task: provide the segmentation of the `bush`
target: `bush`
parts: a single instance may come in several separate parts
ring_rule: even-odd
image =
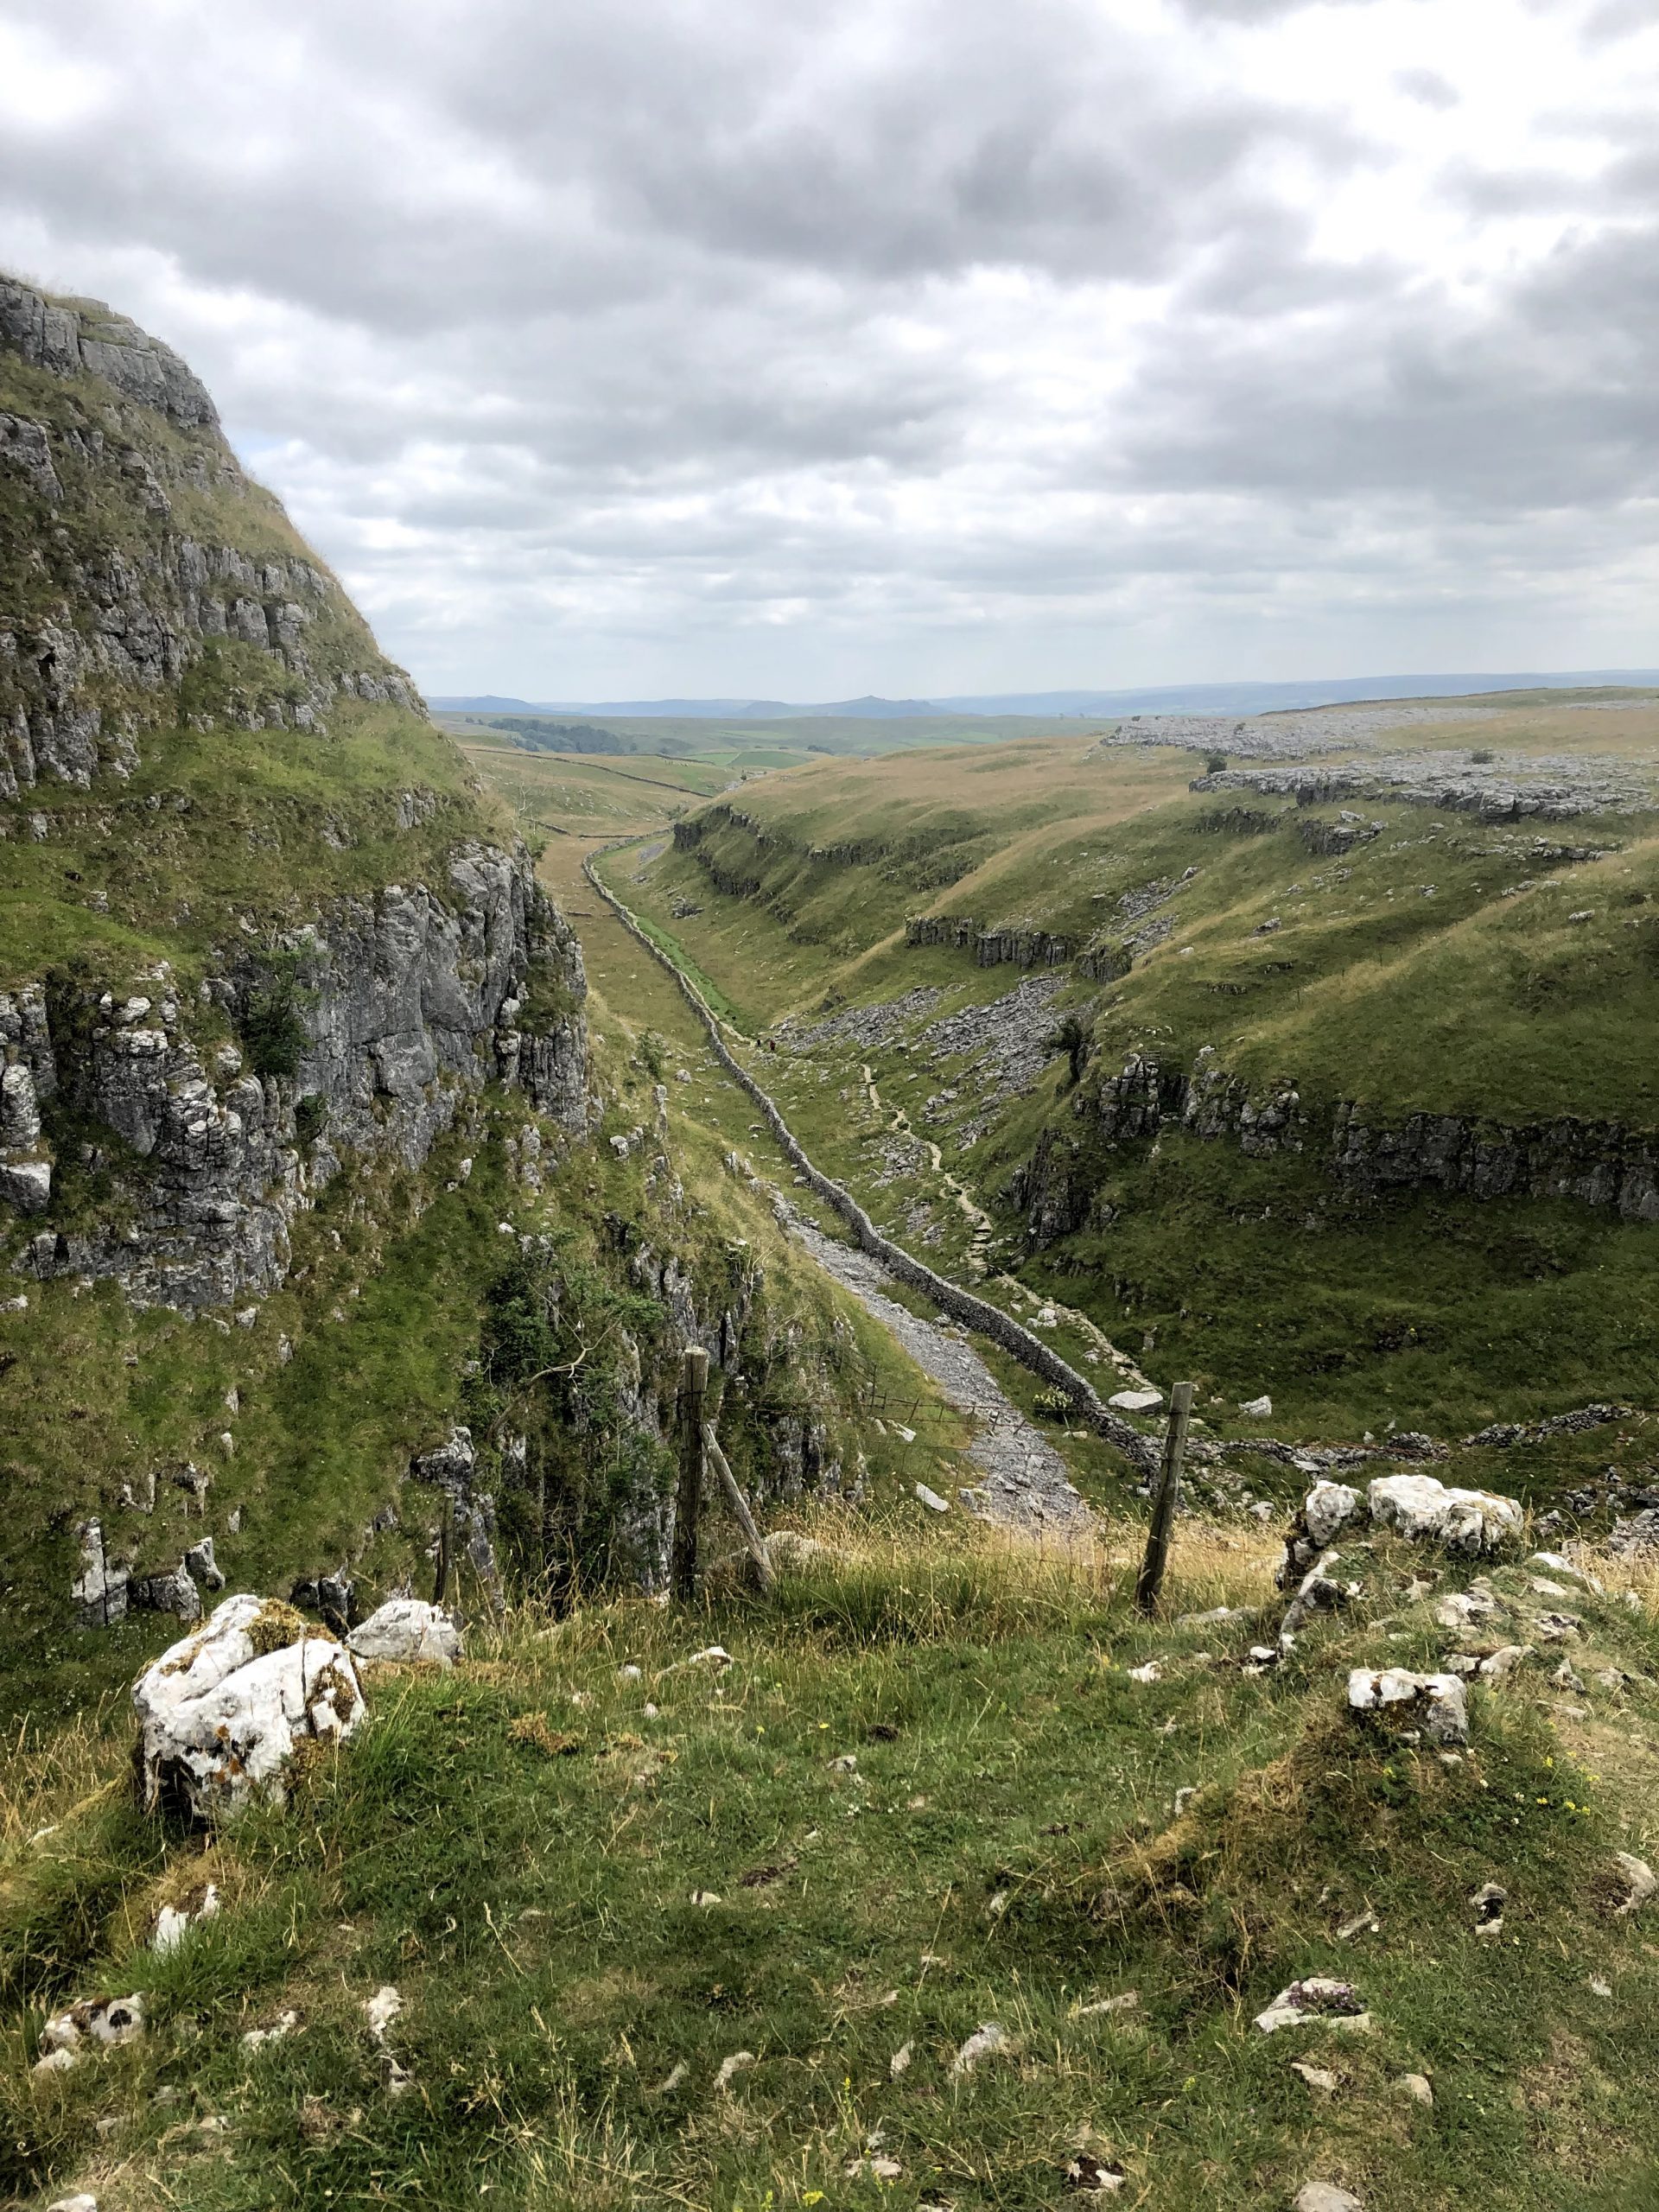
[[[291,1077],[297,1075],[309,1040],[302,1010],[313,995],[300,982],[297,954],[276,955],[251,986],[238,1020],[239,1034],[252,1072],[262,1077]]]
[[[1224,753],[1212,750],[1205,753],[1205,771],[1207,774],[1213,775],[1224,771],[1228,766],[1228,756]]]
[[[313,1146],[326,1127],[328,1116],[327,1103],[319,1093],[308,1093],[296,1103],[295,1117],[296,1140],[302,1147],[308,1148]]]

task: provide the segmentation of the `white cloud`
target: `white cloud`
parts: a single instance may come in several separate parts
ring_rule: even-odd
[[[0,260],[113,301],[178,345],[213,388],[232,431],[426,686],[568,696],[709,691],[810,696],[1416,668],[1656,660],[1652,274],[1659,225],[1649,143],[1659,26],[1606,0],[253,0],[229,11],[196,0],[0,1]]]

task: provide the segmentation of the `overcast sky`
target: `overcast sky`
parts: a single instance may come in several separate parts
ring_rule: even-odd
[[[211,385],[242,456],[276,490],[425,689],[572,699],[712,693],[812,698],[1300,676],[1659,664],[1659,5],[1628,0],[0,0],[0,264],[113,302],[178,346]]]

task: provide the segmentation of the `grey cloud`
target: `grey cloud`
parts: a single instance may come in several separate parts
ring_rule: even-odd
[[[1460,96],[1454,86],[1439,72],[1425,67],[1411,67],[1395,72],[1393,82],[1402,92],[1426,105],[1441,110],[1447,110],[1459,105]]]
[[[0,131],[0,230],[46,244],[58,283],[112,293],[189,354],[387,635],[429,685],[624,695],[653,688],[811,690],[785,672],[864,647],[877,661],[824,688],[972,689],[990,663],[928,671],[934,651],[1003,652],[1008,683],[1053,674],[1041,657],[1142,625],[1182,660],[1298,609],[1308,639],[1362,634],[1363,607],[1376,609],[1376,657],[1460,593],[1472,608],[1618,601],[1641,556],[1632,502],[1656,493],[1652,156],[1629,113],[1562,115],[1554,127],[1606,146],[1596,175],[1460,153],[1435,184],[1447,217],[1478,223],[1543,213],[1576,223],[1543,263],[1495,262],[1478,296],[1436,276],[1409,233],[1361,253],[1332,251],[1321,230],[1327,197],[1386,167],[1395,150],[1339,103],[1230,84],[1214,57],[1287,24],[1295,6],[1172,0],[1164,37],[1144,37],[1087,0],[476,0],[465,10],[396,0],[294,0],[168,18],[112,0],[10,0],[10,15],[105,75],[101,105]],[[1433,107],[1458,93],[1405,48],[1389,83]]]

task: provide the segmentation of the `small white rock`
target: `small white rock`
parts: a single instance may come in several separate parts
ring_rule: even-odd
[[[1294,2201],[1294,2212],[1365,2212],[1362,2200],[1338,2185],[1320,2181],[1310,2181],[1303,2185]]]
[[[722,2060],[715,2078],[714,2088],[716,2092],[725,2091],[737,2074],[751,2068],[757,2063],[755,2054],[747,2050],[739,2050],[729,2055]]]
[[[412,1598],[399,1598],[382,1605],[356,1628],[347,1638],[347,1647],[359,1659],[384,1663],[433,1663],[448,1669],[461,1655],[461,1630],[453,1618],[440,1607]]]
[[[1334,2095],[1340,2085],[1338,2075],[1306,2061],[1292,2061],[1290,2070],[1300,2077],[1308,2088],[1317,2094],[1328,2097]]]
[[[209,1882],[195,1910],[163,1905],[159,1911],[151,1940],[151,1950],[165,1955],[180,1947],[188,1929],[198,1923],[215,1917],[219,1910],[219,1896],[216,1885]]]
[[[1630,1853],[1621,1851],[1615,1853],[1615,1859],[1629,1885],[1629,1892],[1624,1902],[1617,1908],[1618,1916],[1633,1916],[1659,1886],[1659,1878],[1647,1862]]]
[[[918,1482],[914,1484],[913,1494],[923,1505],[931,1511],[938,1513],[944,1513],[950,1510],[949,1503],[923,1483]]]
[[[1264,1394],[1247,1402],[1241,1402],[1238,1410],[1247,1416],[1259,1418],[1271,1417],[1273,1408],[1270,1395]]]
[[[1138,2010],[1140,2003],[1138,1992],[1128,1991],[1104,1999],[1093,2000],[1077,2007],[1077,2018],[1088,2018],[1116,2014]]]
[[[1001,2024],[994,2021],[983,2023],[962,2044],[953,2058],[950,2070],[952,2078],[962,2078],[970,2074],[984,2061],[1005,2053],[1009,2047],[1009,2038]]]

